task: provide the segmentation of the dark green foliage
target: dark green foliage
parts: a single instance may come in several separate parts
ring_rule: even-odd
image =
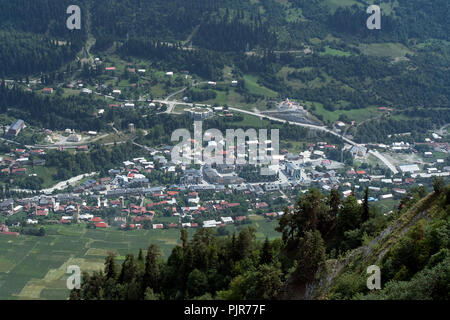
[[[55,167],[59,169],[54,178],[58,180],[65,180],[78,175],[95,171],[106,171],[115,167],[131,157],[140,154],[137,147],[130,143],[114,146],[111,150],[100,144],[92,145],[89,152],[79,153],[73,154],[66,152],[51,150],[45,155],[46,165],[50,167]]]
[[[132,254],[128,254],[120,268],[115,265],[113,255],[108,255],[105,264],[105,273],[95,273],[91,276],[83,275],[83,283],[80,294],[75,291],[70,295],[74,299],[137,299],[153,300],[158,299],[189,299],[205,297],[214,297],[222,291],[237,290],[231,282],[237,283],[240,276],[244,276],[246,280],[245,288],[240,287],[240,294],[253,299],[270,299],[275,296],[282,284],[282,274],[279,264],[275,264],[272,258],[278,246],[274,246],[268,241],[263,245],[257,242],[254,237],[254,230],[245,228],[238,235],[236,240],[235,236],[224,239],[218,239],[216,233],[208,229],[200,229],[189,242],[186,233],[182,231],[182,238],[186,239],[184,246],[175,247],[166,262],[159,261],[159,248],[152,244],[148,249],[145,261],[145,266],[141,269],[139,260],[136,261]],[[260,263],[261,259],[258,253],[261,249],[265,253],[264,264]]]
[[[294,273],[295,277],[303,283],[305,283],[312,280],[318,269],[324,264],[325,260],[325,245],[320,233],[318,230],[313,231],[307,231],[304,236],[300,241],[299,252],[299,256],[297,262],[297,267]]]
[[[240,233],[224,238],[217,237],[217,233],[210,229],[199,229],[190,241],[186,229],[181,231],[182,245],[175,247],[166,261],[159,260],[159,250],[154,244],[148,248],[144,265],[131,254],[127,255],[121,267],[116,268],[113,254],[106,257],[105,272],[97,272],[92,275],[84,274],[82,288],[71,293],[71,299],[144,299],[148,300],[173,299],[273,299],[278,297],[281,289],[288,276],[293,276],[302,285],[318,279],[326,273],[325,263],[327,251],[336,250],[344,251],[359,246],[364,233],[372,237],[386,226],[386,220],[380,219],[377,211],[369,208],[369,219],[361,224],[362,208],[353,196],[347,197],[341,208],[339,195],[335,192],[327,199],[318,191],[313,189],[300,198],[297,206],[292,214],[286,213],[281,220],[279,228],[284,238],[272,241],[266,239],[263,244],[255,240],[255,229],[245,227]],[[340,276],[333,288],[332,299],[368,298],[373,299],[394,298],[443,299],[448,296],[449,237],[448,210],[441,210],[432,223],[422,220],[415,224],[410,230],[387,254],[382,265],[382,279],[384,288],[380,293],[363,296],[369,292],[365,285],[365,275],[358,272],[348,272]],[[324,220],[337,225],[337,234],[326,230]],[[437,200],[445,207],[446,200],[444,191]],[[322,231],[330,236],[325,242],[322,237]],[[399,294],[400,290],[406,289],[411,292]],[[409,201],[416,201],[413,196],[408,196]],[[415,192],[420,195],[423,189],[419,188]],[[429,286],[424,285],[428,280]]]
[[[381,300],[425,300],[448,301],[450,289],[450,257],[447,255],[445,259],[441,262],[432,267],[426,268],[417,273],[410,281],[389,281],[379,293],[372,293],[365,296],[358,295],[354,298],[360,299]]]
[[[85,97],[77,96],[66,98],[56,96],[51,98],[49,97],[43,97],[35,93],[28,93],[17,87],[8,88],[3,81],[0,86],[0,112],[5,112],[6,108],[10,109],[9,113],[17,118],[22,118],[28,124],[53,130],[63,130],[67,128],[71,128],[84,131],[92,130],[97,131],[107,128],[107,124],[98,118],[94,117],[93,115],[97,108],[105,107],[105,103],[101,101],[95,100]]]
[[[82,1],[56,0],[48,0],[28,1],[22,0],[16,1],[0,0],[0,7],[0,49],[0,62],[2,66],[0,70],[0,78],[9,75],[18,75],[35,74],[42,71],[50,71],[55,70],[65,63],[71,61],[80,50],[86,38],[86,28],[73,31],[67,29],[66,24],[67,15],[66,10],[69,5],[80,3]],[[82,14],[82,25],[85,19]]]

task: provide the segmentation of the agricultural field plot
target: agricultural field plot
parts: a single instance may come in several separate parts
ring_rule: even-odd
[[[336,49],[330,48],[329,46],[325,46],[326,51],[320,54],[321,55],[330,55],[342,57],[342,56],[346,56],[346,57],[351,55],[351,53],[344,51]]]
[[[348,110],[338,109],[331,111],[325,110],[322,104],[318,102],[305,101],[301,101],[301,104],[305,106],[311,114],[321,117],[325,121],[334,122],[338,120],[341,115],[345,115],[351,120],[353,120],[359,123],[379,115],[379,112],[376,107],[372,107],[357,109]]]
[[[370,56],[385,57],[389,57],[394,58],[403,57],[407,54],[413,54],[413,52],[403,45],[399,43],[374,43],[370,44],[361,44],[360,47],[362,53]]]
[[[362,4],[360,1],[354,0],[326,0],[325,3],[329,8],[331,12],[335,12],[339,7],[349,7],[355,5],[362,6]]]
[[[66,299],[70,292],[65,288],[67,276],[66,271],[68,265],[79,265],[82,270],[89,271],[103,269],[104,258],[109,251],[122,255],[129,253],[137,254],[138,250],[147,248],[150,243],[156,243],[161,249],[166,258],[172,247],[177,244],[179,236],[179,230],[158,230],[158,232],[143,230],[128,232],[113,230],[100,230],[88,229],[78,226],[49,226],[46,237],[21,236],[15,237],[0,235],[0,299]]]
[[[250,222],[251,220],[251,224],[246,224],[238,226],[232,225],[227,225],[226,230],[230,236],[235,232],[237,233],[241,230],[250,226],[254,228],[256,231],[255,235],[257,240],[264,241],[266,237],[272,240],[281,237],[281,234],[274,230],[278,225],[278,220],[268,221],[262,216],[258,215],[254,215],[249,217]]]
[[[246,75],[244,76],[245,84],[246,86],[249,91],[250,94],[262,95],[271,98],[277,97],[278,93],[270,89],[265,87],[257,83],[258,79],[256,76],[252,75]]]
[[[53,225],[46,227],[46,236],[42,237],[20,235],[16,237],[0,235],[0,299],[67,299],[70,293],[66,286],[67,276],[66,271],[68,266],[73,265],[79,266],[81,270],[91,272],[103,269],[104,259],[109,251],[117,254],[117,262],[120,263],[128,253],[138,254],[139,249],[145,250],[152,243],[158,245],[165,259],[169,256],[173,247],[180,243],[180,229],[148,230],[122,231],[115,229],[89,229],[81,225]],[[251,216],[249,220],[253,223],[239,226],[230,225],[226,227],[229,235],[249,226],[253,226],[256,230],[257,239],[263,241],[266,237],[273,239],[281,236],[274,230],[277,225],[278,221],[267,221],[261,216]],[[188,230],[189,236],[193,236],[195,230]]]

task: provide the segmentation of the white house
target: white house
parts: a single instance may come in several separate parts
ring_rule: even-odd
[[[206,228],[213,228],[218,227],[216,226],[222,223],[214,220],[208,220],[203,222],[203,227]]]
[[[221,221],[224,223],[233,223],[233,219],[230,217],[221,217]]]

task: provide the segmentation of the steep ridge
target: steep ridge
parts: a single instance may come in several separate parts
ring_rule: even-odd
[[[443,211],[444,217],[448,218],[449,210],[448,204],[445,209],[440,202],[444,196],[442,194],[431,193],[419,201],[406,212],[393,222],[376,237],[366,244],[348,252],[345,256],[338,259],[328,260],[325,266],[319,269],[316,274],[314,280],[308,283],[300,283],[291,276],[286,282],[284,287],[279,296],[280,299],[301,300],[324,299],[334,299],[333,292],[337,282],[342,275],[347,272],[355,274],[360,274],[362,279],[370,276],[365,272],[368,266],[373,265],[382,266],[383,260],[393,249],[407,233],[421,221],[431,222],[436,211]],[[447,198],[449,188],[447,186]]]

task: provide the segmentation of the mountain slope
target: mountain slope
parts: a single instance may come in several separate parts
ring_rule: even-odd
[[[288,279],[280,295],[280,299],[429,299],[447,299],[450,287],[450,278],[448,272],[450,266],[449,241],[450,188],[448,187],[443,192],[430,194],[416,203],[394,221],[376,237],[366,244],[349,252],[345,257],[327,261],[326,266],[318,270],[314,281],[305,284],[299,283],[292,277]],[[377,292],[369,292],[366,286],[366,280],[370,275],[365,272],[369,265],[378,265],[381,269],[382,290]],[[408,293],[403,292],[406,288],[410,289]]]

